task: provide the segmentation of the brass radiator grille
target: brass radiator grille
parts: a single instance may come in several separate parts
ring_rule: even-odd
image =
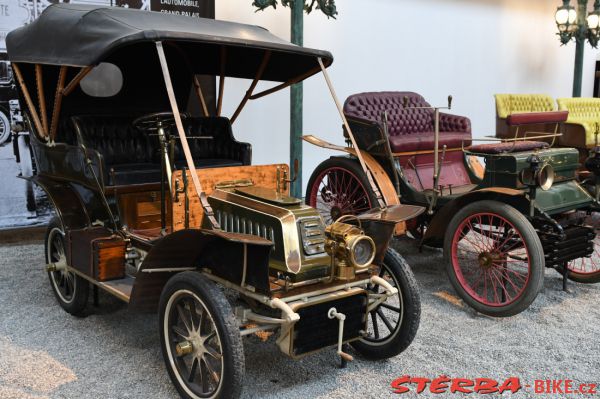
[[[223,230],[229,232],[254,235],[270,240],[275,246],[275,232],[273,227],[259,222],[253,221],[247,218],[236,215],[235,214],[220,210],[216,210],[215,215],[218,222]]]

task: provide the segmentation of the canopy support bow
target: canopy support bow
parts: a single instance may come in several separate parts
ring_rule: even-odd
[[[202,187],[198,177],[194,161],[188,144],[173,88],[166,58],[162,42],[156,42],[156,46],[162,70],[166,88],[181,144],[191,176],[194,187],[203,208],[206,216],[214,229],[220,230],[220,226],[214,215],[212,208],[208,202],[207,197]]]

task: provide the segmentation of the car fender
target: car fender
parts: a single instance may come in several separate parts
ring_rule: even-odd
[[[390,178],[378,161],[365,151],[361,151],[361,154],[365,162],[366,167],[371,173],[386,205],[388,206],[401,204],[398,195],[398,194]],[[306,142],[324,148],[344,152],[355,157],[357,156],[357,149],[349,147],[344,147],[329,143],[312,135],[307,135],[302,137]]]
[[[421,244],[436,247],[442,247],[446,230],[453,216],[463,207],[471,203],[484,200],[493,200],[506,203],[514,207],[521,212],[525,214],[529,213],[530,202],[523,191],[508,188],[498,187],[492,187],[473,191],[458,197],[445,205],[440,209],[436,211],[429,223]]]
[[[255,292],[266,294],[270,293],[269,272],[269,258],[273,243],[260,237],[245,234],[229,233],[217,230],[184,229],[165,236],[152,247],[144,259],[137,274],[132,290],[129,305],[133,309],[143,311],[156,311],[163,287],[173,275],[185,270],[200,270],[213,274],[230,282]]]
[[[24,179],[33,182],[45,191],[52,204],[57,215],[60,219],[64,230],[75,229],[80,229],[91,226],[91,222],[88,212],[76,190],[68,183],[42,175],[37,175],[29,177],[20,176]]]

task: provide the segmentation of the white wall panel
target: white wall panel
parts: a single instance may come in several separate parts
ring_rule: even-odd
[[[432,104],[444,104],[449,93],[454,96],[454,112],[471,118],[474,136],[494,135],[495,125],[494,93],[546,93],[555,97],[571,97],[575,43],[560,47],[553,16],[560,0],[338,0],[338,20],[330,20],[317,11],[305,17],[305,46],[330,50],[336,59],[329,71],[342,102],[348,95],[362,91],[385,90],[407,90],[419,92]],[[238,138],[254,143],[254,163],[287,162],[289,149],[289,90],[250,103],[237,121],[235,131]],[[304,131],[336,143],[342,143],[341,123],[321,76],[316,76],[305,82]],[[264,26],[281,37],[289,39],[289,9],[281,7],[256,13],[249,0],[217,1],[216,18]],[[304,144],[304,185],[317,164],[328,156],[329,152]],[[228,81],[226,87],[225,115],[231,114],[247,87],[248,82]],[[583,96],[592,96],[594,66],[598,52],[587,45],[584,67]]]

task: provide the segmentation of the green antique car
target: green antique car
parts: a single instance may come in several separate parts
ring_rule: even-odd
[[[311,136],[304,139],[317,145],[346,152],[349,156],[335,156],[321,163],[313,173],[307,187],[306,202],[320,210],[324,218],[335,218],[345,214],[358,214],[394,200],[428,208],[414,223],[409,223],[409,231],[425,245],[443,248],[447,274],[460,297],[479,312],[493,316],[509,316],[521,312],[533,302],[542,287],[545,267],[556,268],[563,276],[563,286],[566,291],[567,279],[590,283],[600,282],[600,267],[592,257],[595,244],[595,229],[585,224],[585,218],[600,209],[598,202],[576,179],[580,165],[578,151],[570,148],[551,148],[548,142],[531,140],[540,139],[551,141],[558,133],[509,140],[485,139],[483,144],[473,144],[469,118],[439,112],[441,108],[431,107],[419,94],[410,92],[357,93],[348,98],[343,109],[348,122],[344,132],[349,147],[338,147]],[[509,122],[516,126],[565,120],[566,112],[513,115]],[[451,108],[451,96],[446,108]]]

